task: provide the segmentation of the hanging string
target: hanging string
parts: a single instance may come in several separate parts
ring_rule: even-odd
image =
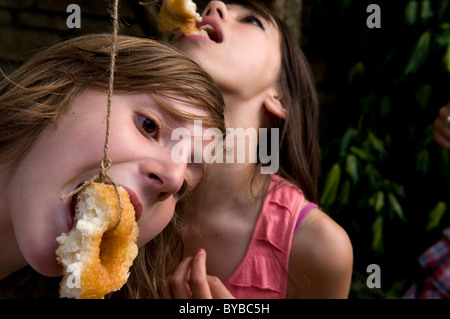
[[[108,157],[108,150],[110,130],[111,105],[113,93],[114,79],[115,67],[117,51],[116,46],[119,26],[118,17],[118,4],[119,0],[114,0],[113,6],[112,17],[113,23],[112,42],[110,56],[111,57],[109,69],[110,69],[109,84],[107,99],[106,133],[103,154],[103,158],[100,163],[100,170],[96,175],[68,194],[61,196],[62,201],[77,194],[93,182],[98,182],[102,183],[108,181],[114,188],[118,196],[120,209],[118,221],[112,229],[108,230],[108,232],[114,231],[120,223],[122,216],[123,208],[122,199],[117,185],[108,173],[109,169],[111,165],[111,161]]]

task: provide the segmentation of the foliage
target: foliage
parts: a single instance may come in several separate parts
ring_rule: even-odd
[[[450,99],[450,0],[437,1],[423,0],[399,1],[324,0],[315,2],[303,33],[308,41],[305,50],[309,59],[325,64],[325,72],[317,85],[323,101],[322,148],[321,206],[346,229],[352,239],[355,257],[355,272],[352,297],[398,298],[418,275],[417,258],[425,249],[440,238],[443,229],[450,226],[449,208],[450,196],[449,152],[439,148],[432,138],[432,125],[439,108],[445,105]],[[366,267],[372,263],[380,264],[382,272],[382,290],[377,292],[362,289],[367,276]],[[366,25],[367,5],[376,2],[381,8],[381,29],[369,29]]]

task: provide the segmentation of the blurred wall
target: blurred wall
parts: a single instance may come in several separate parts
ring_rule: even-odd
[[[47,47],[64,39],[88,33],[111,32],[111,22],[108,11],[110,1],[94,0],[0,0],[0,67],[6,75],[10,73],[41,48]],[[121,26],[120,33],[139,36],[143,34],[140,26],[136,21],[132,6],[128,1],[120,1]],[[73,11],[66,13],[67,7],[71,4],[77,4],[81,10],[81,28],[68,28],[66,21]]]

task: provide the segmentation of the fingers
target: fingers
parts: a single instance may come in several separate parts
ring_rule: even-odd
[[[450,117],[450,101],[448,104],[440,109],[439,112],[438,118],[435,120],[433,130],[433,137],[438,145],[446,149],[450,149],[450,121],[449,123]]]
[[[229,299],[233,298],[233,297],[221,280],[217,277],[207,275],[206,268],[206,252],[203,250],[199,250],[194,257],[191,264],[191,272],[189,284],[192,294],[192,298],[199,299]]]
[[[208,276],[207,278],[209,287],[210,287],[211,292],[213,300],[214,299],[235,299],[234,297],[228,290],[224,284],[218,277],[212,276]]]
[[[169,277],[168,292],[165,293],[169,297],[177,299],[186,299],[190,298],[199,299],[211,299],[212,295],[208,284],[206,270],[206,254],[204,250],[200,250],[192,257],[188,257],[183,259],[172,274]]]
[[[190,277],[189,284],[192,294],[192,299],[212,299],[212,294],[208,283],[206,269],[206,252],[202,249],[197,252],[192,261],[191,266],[191,273]]]
[[[190,267],[193,257],[187,257],[182,260],[173,273],[169,276],[168,285],[169,297],[176,299],[187,299],[191,298],[191,292],[188,283],[189,278],[190,274]]]
[[[172,274],[169,276],[168,287],[166,294],[168,298],[183,299],[187,299],[191,298],[196,299],[229,299],[234,298],[220,279],[214,276],[207,275],[206,268],[206,253],[202,248],[192,257],[188,257],[183,259]]]

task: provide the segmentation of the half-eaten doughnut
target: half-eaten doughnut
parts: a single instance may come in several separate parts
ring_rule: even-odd
[[[137,254],[138,250],[136,243],[138,232],[134,208],[125,189],[119,186],[122,204],[122,215],[119,222],[120,207],[118,195],[112,185],[92,182],[76,195],[76,201],[74,221],[74,227],[68,232],[62,234],[56,239],[59,245],[56,251],[57,259],[62,265],[64,269],[64,274],[60,286],[60,298],[100,299],[110,292],[120,289],[127,281],[130,268]]]

